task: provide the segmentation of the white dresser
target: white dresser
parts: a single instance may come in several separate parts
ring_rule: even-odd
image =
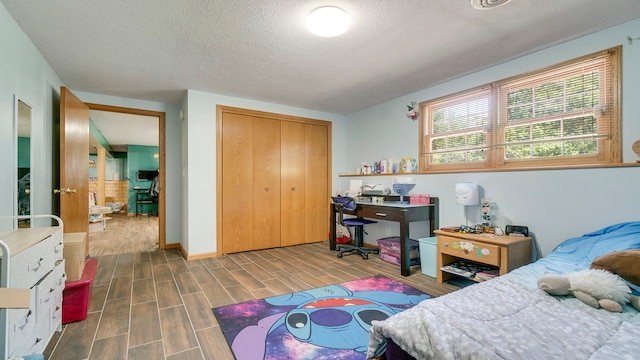
[[[28,309],[0,309],[0,359],[5,360],[13,356],[40,354],[44,351],[54,332],[61,330],[62,312],[62,295],[66,279],[63,255],[63,230],[62,221],[54,216],[47,216],[57,220],[58,226],[5,230],[0,230],[0,240],[4,245],[0,244],[0,286],[11,288],[31,288],[30,305]]]

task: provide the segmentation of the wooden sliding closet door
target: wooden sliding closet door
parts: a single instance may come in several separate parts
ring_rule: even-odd
[[[234,113],[224,113],[222,121],[222,133],[223,137],[222,152],[222,205],[223,219],[222,223],[223,253],[230,253],[276,247],[280,246],[280,122],[276,120]]]
[[[300,244],[323,241],[328,238],[331,170],[331,122],[322,121],[228,107],[218,106],[218,192],[220,200],[218,206],[218,246],[222,254]]]
[[[328,207],[329,192],[328,181],[328,149],[329,139],[327,126],[301,123],[288,121],[283,121],[281,142],[282,156],[282,237],[281,242],[282,246],[301,244],[321,241],[327,238],[329,220]]]
[[[316,242],[327,239],[329,228],[329,211],[328,213],[330,195],[329,172],[330,166],[329,152],[330,141],[329,130],[328,126],[305,124],[305,207],[304,211],[305,217],[305,243]]]

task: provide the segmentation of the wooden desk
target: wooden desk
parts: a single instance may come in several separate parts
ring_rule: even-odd
[[[438,198],[431,197],[431,204],[424,204],[416,205],[395,203],[391,201],[383,203],[357,202],[357,207],[355,211],[344,211],[345,214],[352,214],[360,217],[372,219],[398,222],[400,226],[400,235],[401,275],[406,276],[410,276],[410,249],[409,222],[430,221],[430,237],[435,236],[434,231],[439,228],[439,215]],[[331,204],[330,213],[330,231],[329,238],[331,251],[336,249],[336,214],[338,210],[334,204]]]

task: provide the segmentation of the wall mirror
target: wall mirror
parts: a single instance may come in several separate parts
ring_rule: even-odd
[[[17,141],[17,182],[16,215],[31,215],[31,186],[30,182],[31,172],[31,120],[32,106],[17,98],[16,105]],[[30,223],[28,219],[20,219],[18,222],[18,227],[29,227]]]

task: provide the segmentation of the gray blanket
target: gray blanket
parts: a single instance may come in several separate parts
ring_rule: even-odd
[[[629,306],[625,306],[622,313],[611,313],[601,309],[594,309],[571,297],[552,297],[531,284],[525,284],[507,275],[479,284],[468,287],[441,297],[426,300],[414,307],[382,321],[375,322],[372,328],[367,358],[371,359],[384,353],[387,338],[391,339],[412,356],[418,359],[635,359],[640,358],[640,313]]]

